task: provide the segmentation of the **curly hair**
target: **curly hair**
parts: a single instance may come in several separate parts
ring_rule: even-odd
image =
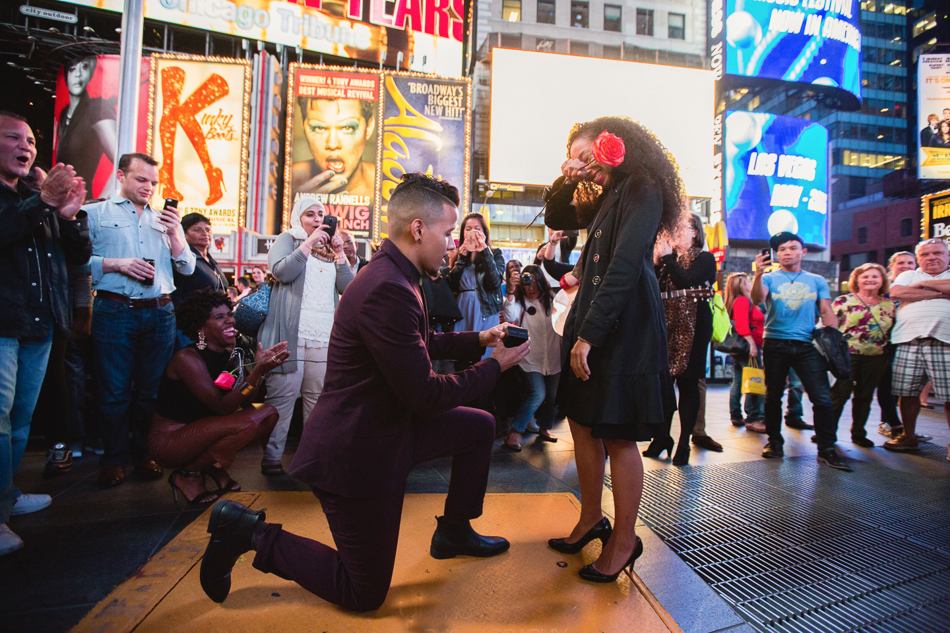
[[[189,338],[197,339],[199,331],[209,318],[213,309],[224,304],[232,309],[233,304],[226,292],[215,290],[211,288],[205,288],[195,292],[181,303],[175,310],[175,314],[178,328]]]
[[[662,192],[663,208],[659,233],[673,236],[681,231],[686,220],[687,196],[675,159],[652,132],[628,117],[606,116],[584,123],[575,124],[571,130],[567,144],[567,155],[569,159],[571,147],[577,139],[582,138],[594,141],[604,130],[623,139],[625,150],[624,162],[612,169],[611,176],[614,181],[630,176],[639,177],[656,184]],[[575,193],[575,201],[582,224],[589,224],[601,205],[603,189],[595,183],[582,180]]]

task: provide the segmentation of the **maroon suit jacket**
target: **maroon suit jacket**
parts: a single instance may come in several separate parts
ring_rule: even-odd
[[[414,438],[421,432],[420,420],[430,420],[491,390],[500,374],[500,363],[490,358],[454,375],[439,375],[433,372],[430,359],[478,360],[483,352],[476,333],[430,333],[419,273],[410,261],[387,239],[377,253],[348,286],[338,305],[330,338],[325,387],[305,426],[289,472],[297,479],[325,492],[355,498],[369,498],[402,492],[413,463]]]

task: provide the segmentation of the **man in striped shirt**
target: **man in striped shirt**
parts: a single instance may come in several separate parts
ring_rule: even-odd
[[[899,405],[905,433],[883,445],[885,449],[893,451],[919,451],[916,434],[916,422],[921,406],[919,396],[928,380],[933,382],[933,393],[937,399],[944,402],[945,414],[950,425],[950,250],[946,241],[939,239],[927,239],[916,246],[918,269],[901,273],[893,283],[891,289],[891,298],[900,303],[896,325],[892,332],[892,340],[897,349],[893,367],[893,394],[900,396]]]

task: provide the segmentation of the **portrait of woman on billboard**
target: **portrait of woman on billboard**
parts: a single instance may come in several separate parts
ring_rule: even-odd
[[[56,161],[72,165],[78,176],[83,178],[86,184],[87,198],[95,197],[103,192],[93,190],[94,179],[103,156],[113,165],[115,161],[114,154],[117,142],[117,132],[115,100],[90,96],[88,88],[98,65],[98,56],[91,55],[76,60],[64,66],[63,72],[69,103],[58,112]],[[110,176],[101,191],[109,191],[114,178]]]
[[[300,115],[297,124],[302,126],[302,131],[310,156],[304,157],[303,143],[295,143],[292,171],[292,186],[295,194],[346,194],[373,197],[376,172],[375,163],[376,135],[375,102],[356,99],[335,99],[296,97]],[[369,149],[368,159],[363,153]]]

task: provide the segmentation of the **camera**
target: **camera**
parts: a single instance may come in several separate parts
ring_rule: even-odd
[[[535,281],[535,276],[531,273],[522,273],[520,279],[520,283],[522,287],[529,287],[534,285]]]

